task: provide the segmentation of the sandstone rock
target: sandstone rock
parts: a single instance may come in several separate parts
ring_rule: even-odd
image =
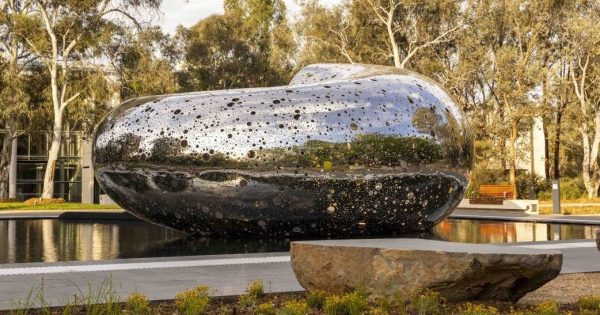
[[[372,296],[391,295],[397,292],[408,298],[428,289],[438,292],[449,301],[482,300],[503,300],[516,301],[527,293],[538,288],[558,275],[562,265],[562,253],[555,251],[543,251],[507,246],[468,244],[416,239],[373,239],[369,240],[340,240],[291,242],[291,256],[293,269],[300,284],[309,291],[318,289],[336,293],[352,290],[358,287],[365,287]]]

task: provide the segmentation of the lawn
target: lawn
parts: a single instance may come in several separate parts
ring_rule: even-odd
[[[93,204],[71,203],[56,204],[40,205],[26,205],[22,202],[6,202],[4,203],[0,203],[0,211],[17,210],[84,210],[107,209],[122,209],[117,205],[105,205]]]

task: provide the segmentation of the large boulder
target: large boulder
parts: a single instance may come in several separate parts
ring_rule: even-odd
[[[301,241],[291,243],[291,256],[293,269],[300,284],[307,290],[323,290],[333,293],[348,291],[361,287],[367,290],[371,296],[389,296],[398,292],[407,298],[428,290],[436,291],[449,301],[482,300],[501,300],[516,301],[527,293],[538,288],[558,275],[562,265],[562,254],[557,251],[544,251],[505,246],[469,244],[417,239],[368,239],[358,240]]]

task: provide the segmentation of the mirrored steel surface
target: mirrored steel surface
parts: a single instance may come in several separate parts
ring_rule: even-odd
[[[121,206],[144,219],[193,234],[210,235],[339,235],[405,233],[428,230],[451,212],[463,196],[472,164],[472,139],[465,117],[446,92],[437,83],[417,74],[389,67],[358,65],[319,64],[306,67],[295,76],[290,85],[282,87],[203,92],[147,97],[127,101],[108,115],[98,127],[93,148],[96,177],[106,193]]]

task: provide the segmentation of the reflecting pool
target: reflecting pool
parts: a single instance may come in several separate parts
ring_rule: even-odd
[[[285,251],[289,249],[289,239],[247,239],[187,238],[177,231],[140,221],[104,221],[100,222],[49,220],[0,220],[0,263],[40,262],[98,260],[108,259],[237,253],[268,252]],[[437,226],[432,234],[425,237],[457,242],[486,243],[520,242],[577,239],[593,239],[595,230],[600,226],[568,225],[447,219]]]

